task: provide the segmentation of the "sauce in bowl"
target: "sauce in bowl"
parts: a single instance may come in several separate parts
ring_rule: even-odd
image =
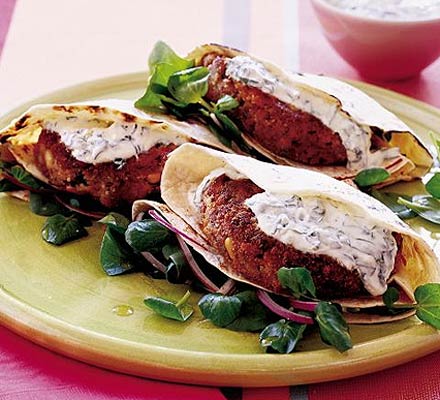
[[[440,0],[324,0],[329,4],[351,14],[363,17],[386,20],[393,21],[416,21],[440,18]]]

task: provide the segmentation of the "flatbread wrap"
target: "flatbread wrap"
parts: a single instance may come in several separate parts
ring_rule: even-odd
[[[134,203],[134,215],[154,205],[170,222],[194,240],[188,242],[212,264],[229,277],[278,294],[288,294],[277,279],[277,271],[282,267],[305,267],[310,271],[317,289],[318,298],[334,301],[342,305],[347,312],[355,311],[351,320],[358,322],[376,322],[400,318],[404,316],[376,316],[362,311],[383,306],[382,296],[390,284],[399,290],[402,301],[414,301],[414,290],[425,282],[439,282],[439,263],[434,253],[420,237],[383,204],[345,183],[314,171],[270,164],[247,157],[223,153],[191,144],[185,144],[171,153],[164,167],[161,184],[161,192],[165,205],[139,201]]]
[[[106,207],[114,207],[125,203],[129,204],[158,190],[161,172],[167,154],[183,143],[195,142],[228,151],[209,130],[198,124],[179,121],[170,116],[147,114],[133,107],[132,101],[111,99],[77,104],[48,104],[34,106],[0,132],[0,157],[8,161],[15,160],[35,177],[57,189],[81,195],[89,195],[98,200]]]
[[[354,177],[360,170],[372,167],[384,167],[392,174],[382,185],[422,177],[433,164],[432,156],[412,130],[398,118],[362,91],[344,82],[326,76],[288,72],[266,61],[258,59],[241,51],[215,44],[201,46],[189,54],[188,58],[194,59],[196,64],[208,67],[210,71],[209,88],[206,98],[214,102],[226,94],[238,100],[239,106],[228,114],[243,131],[243,139],[256,150],[276,163],[303,167],[316,170],[341,179]]]

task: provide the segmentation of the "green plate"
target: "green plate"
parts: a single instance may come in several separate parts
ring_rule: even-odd
[[[186,324],[157,317],[142,304],[146,295],[158,295],[176,299],[186,291],[186,287],[151,279],[141,273],[115,277],[107,277],[100,267],[98,257],[102,227],[93,226],[88,237],[58,248],[45,243],[39,237],[44,218],[31,214],[26,203],[6,196],[0,196],[0,223],[1,251],[0,274],[0,323],[32,341],[65,355],[96,365],[122,372],[171,381],[220,386],[277,386],[325,381],[350,377],[390,367],[416,358],[440,349],[440,333],[414,318],[399,322],[372,326],[353,326],[351,330],[355,347],[343,354],[322,344],[318,337],[309,337],[301,344],[299,352],[288,355],[265,354],[259,346],[257,334],[239,333],[217,328],[203,319],[198,311]],[[45,102],[68,102],[111,97],[135,99],[141,94],[146,80],[146,74],[138,73],[110,78],[83,84],[50,94],[23,105],[0,119],[0,128],[33,104]],[[355,83],[402,118],[427,141],[426,132],[440,127],[440,111],[406,97],[370,85]],[[410,222],[439,253],[440,228],[415,219]],[[398,186],[395,190],[418,191],[416,184]],[[194,293],[190,302],[195,306],[200,295]]]

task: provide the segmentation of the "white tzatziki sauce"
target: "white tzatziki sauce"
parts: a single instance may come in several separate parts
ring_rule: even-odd
[[[70,116],[53,121],[46,122],[44,128],[58,133],[61,141],[76,159],[83,162],[93,164],[108,162],[114,162],[123,166],[124,160],[138,155],[147,151],[158,143],[165,144],[182,144],[186,142],[185,138],[178,134],[173,134],[164,123],[156,123],[153,128],[135,123],[109,122],[109,126],[101,125],[94,120],[86,121],[72,121]]]
[[[385,160],[394,158],[399,155],[399,148],[382,149],[371,152],[371,130],[354,122],[347,113],[341,111],[336,103],[330,103],[313,93],[303,90],[299,87],[293,87],[291,83],[286,84],[281,77],[276,76],[272,73],[261,63],[247,56],[237,56],[227,61],[226,75],[233,79],[244,83],[250,86],[258,88],[264,92],[272,95],[281,101],[292,105],[299,110],[311,114],[340,136],[342,143],[347,152],[347,167],[354,171],[373,166],[381,166]]]
[[[440,17],[440,0],[324,0],[328,3],[340,9],[355,15],[377,19],[400,21],[427,20]]]
[[[383,294],[387,287],[387,282],[393,270],[398,247],[391,231],[377,225],[364,216],[346,212],[338,203],[330,199],[273,194],[266,192],[262,192],[254,195],[245,201],[256,217],[259,228],[266,234],[287,245],[293,245],[298,251],[329,256],[338,261],[348,270],[357,270],[365,288],[371,295],[376,296]]]

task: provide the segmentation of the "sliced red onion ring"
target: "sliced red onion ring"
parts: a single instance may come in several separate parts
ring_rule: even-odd
[[[152,254],[149,252],[145,251],[140,253],[151,265],[161,272],[164,273],[166,272],[166,266],[162,263]]]
[[[211,281],[204,273],[200,268],[193,256],[188,246],[184,240],[177,234],[177,239],[184,255],[192,271],[196,277],[203,285],[208,291],[213,292],[217,292],[221,289]]]
[[[174,233],[179,237],[182,237],[193,243],[198,246],[203,248],[206,250],[205,246],[204,246],[182,231],[176,228],[172,225],[155,210],[149,210],[148,212],[151,217],[168,229]]]
[[[305,301],[293,299],[290,299],[289,301],[292,306],[293,307],[300,310],[309,311],[315,311],[317,304],[317,302],[311,301]]]
[[[67,202],[58,195],[54,195],[54,199],[69,210],[88,217],[99,220],[100,219],[105,217],[106,213],[101,212],[97,211],[87,211],[77,207],[73,206],[69,203]]]
[[[278,304],[270,297],[268,293],[260,289],[259,288],[256,292],[258,299],[268,308],[273,312],[278,315],[288,320],[293,321],[298,323],[311,325],[314,324],[314,320],[310,317],[293,312],[283,307]]]

